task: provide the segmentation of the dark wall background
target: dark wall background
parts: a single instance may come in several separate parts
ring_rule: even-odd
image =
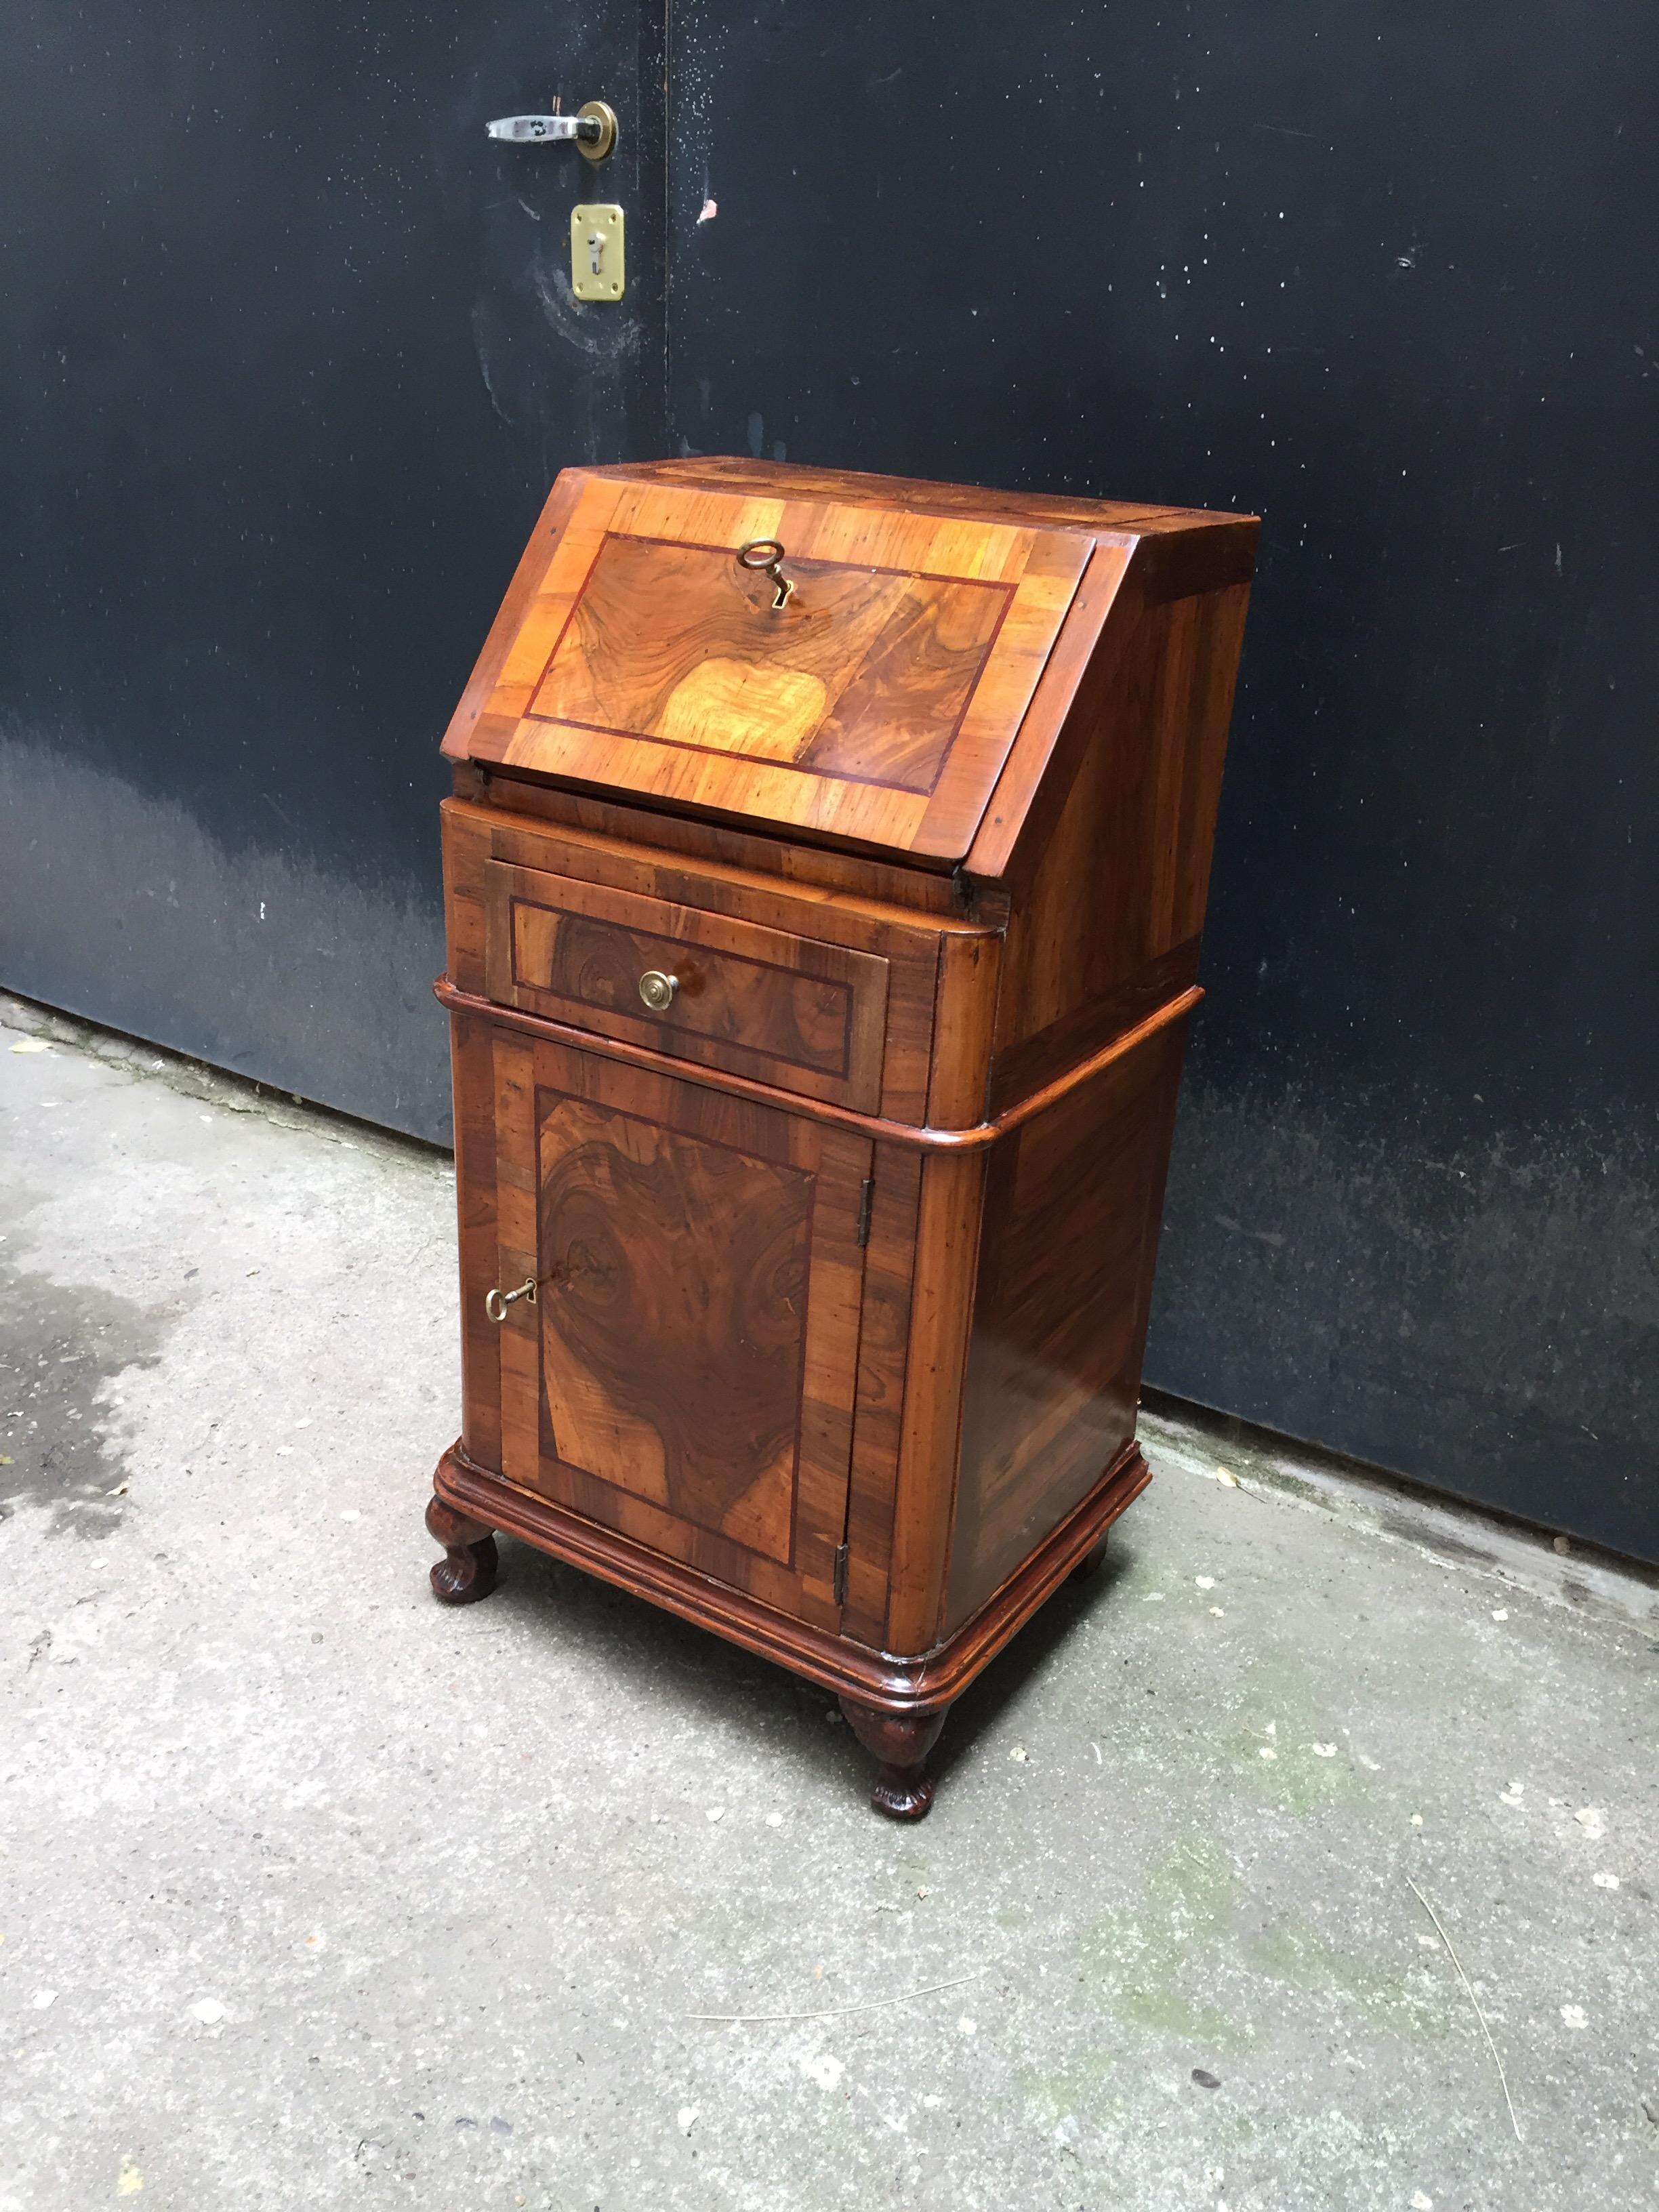
[[[0,17],[0,501],[6,525],[0,609],[0,978],[15,989],[340,1107],[435,1138],[447,1136],[447,1058],[429,983],[443,964],[436,855],[437,742],[552,475],[568,460],[652,446],[661,418],[661,26],[629,0],[384,9],[352,0],[300,0],[276,9],[237,0],[15,0]],[[614,197],[630,206],[635,287],[624,310],[578,311],[569,295],[568,210],[576,198]],[[608,95],[625,123],[619,155],[597,173],[570,147],[510,148],[487,140],[487,118],[550,106]]]
[[[685,447],[1257,510],[1266,527],[1218,846],[1201,1015],[1183,1098],[1149,1371],[1164,1387],[1619,1547],[1659,1557],[1655,964],[1654,261],[1657,30],[1637,1],[1435,9],[1025,7],[893,0],[673,0],[665,173],[659,0],[417,8],[28,3],[0,23],[0,479],[9,526],[0,657],[0,976],[12,987],[354,1111],[434,1136],[446,1126],[434,817],[436,739],[551,474],[568,460]],[[571,149],[495,148],[481,125],[560,94],[622,109],[625,151],[596,181]],[[631,300],[621,313],[568,301],[565,214],[583,196],[628,204]]]
[[[1267,4],[1054,8],[761,0],[740,14],[702,0],[677,14],[672,427],[692,447],[1259,511],[1265,533],[1221,815],[1199,1024],[1182,1100],[1148,1373],[1173,1391],[1632,1551],[1659,1553],[1659,1197],[1656,761],[1654,252],[1658,25],[1645,6]]]

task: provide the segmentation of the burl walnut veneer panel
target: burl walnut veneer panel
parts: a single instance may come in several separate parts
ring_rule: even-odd
[[[1255,532],[1252,520],[720,459],[568,471],[555,488],[444,742],[456,773],[443,823],[461,1258],[464,1428],[440,1467],[428,1524],[444,1549],[433,1588],[456,1604],[488,1595],[505,1529],[728,1637],[832,1691],[878,1764],[873,1803],[898,1818],[927,1811],[926,1754],[950,1703],[1067,1574],[1087,1568],[1148,1475],[1133,1434],[1156,1245]]]
[[[845,1131],[527,1036],[503,1036],[494,1044],[497,1112],[497,1261],[504,1279],[537,1281],[538,1299],[514,1305],[500,1331],[503,1475],[515,1482],[764,1599],[824,1619],[846,1510],[863,1256],[857,1233],[871,1146]]]
[[[1186,1019],[1159,1028],[1137,1048],[1080,1084],[989,1150],[959,1450],[959,1471],[945,1629],[967,1620],[1133,1441],[1139,1378]]]
[[[625,481],[587,477],[526,586],[521,614],[477,710],[445,741],[451,755],[915,854],[956,858],[964,854],[1093,548],[1073,533]],[[772,580],[735,559],[744,544],[779,543],[793,594],[776,610]]]

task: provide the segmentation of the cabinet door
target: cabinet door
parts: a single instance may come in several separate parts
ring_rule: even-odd
[[[835,1555],[845,1523],[864,1255],[857,1241],[869,1142],[802,1117],[574,1048],[501,1030],[495,1034],[498,1284],[506,1291],[534,1277],[538,1296],[513,1304],[500,1331],[502,1471],[507,1479],[799,1617],[835,1626]]]

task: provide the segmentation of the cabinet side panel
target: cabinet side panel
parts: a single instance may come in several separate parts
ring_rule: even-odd
[[[846,1537],[848,1548],[848,1594],[841,1624],[842,1634],[878,1648],[885,1637],[890,1564],[893,1547],[896,1479],[900,1451],[921,1164],[919,1153],[905,1146],[877,1146],[872,1161],[873,1192],[866,1261],[850,1489]]]
[[[975,1152],[930,1155],[922,1162],[901,1443],[896,1492],[885,1649],[908,1656],[928,1650],[939,1639],[963,1402],[963,1376],[973,1302],[975,1257],[980,1243],[985,1153]]]
[[[489,823],[447,800],[441,806],[446,924],[447,974],[456,988],[482,997],[486,990],[486,917],[483,895],[485,862],[489,854]]]
[[[1137,593],[1119,600],[1111,622],[1131,626],[1092,666],[1073,710],[1073,765],[1057,759],[1051,787],[1040,794],[1024,850],[1041,853],[1040,863],[1014,888],[991,1084],[991,1109],[997,1112],[1084,1057],[1195,980],[1222,771],[1249,584],[1152,604]]]
[[[1091,1488],[1133,1434],[1152,1281],[1186,1023],[1176,1022],[1037,1115],[995,1148],[989,1170],[968,1367],[945,1626],[951,1629],[969,1616]]]
[[[1001,939],[994,936],[947,935],[941,938],[934,1035],[936,1042],[927,1106],[927,1119],[935,1128],[960,1128],[981,1121],[985,1112],[990,1054],[1000,972]]]
[[[463,1446],[474,1463],[493,1473],[501,1468],[500,1368],[497,1332],[483,1311],[483,1295],[495,1284],[497,1253],[494,1078],[489,1026],[468,1016],[452,1018],[452,1052],[462,1338]]]

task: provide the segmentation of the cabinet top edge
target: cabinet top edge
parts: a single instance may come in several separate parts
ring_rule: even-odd
[[[1249,513],[1179,507],[1166,501],[1142,501],[1035,492],[721,455],[632,462],[578,465],[562,472],[565,476],[657,483],[686,489],[834,498],[838,504],[1038,524],[1054,529],[1162,536],[1222,526],[1258,533],[1261,519]]]

